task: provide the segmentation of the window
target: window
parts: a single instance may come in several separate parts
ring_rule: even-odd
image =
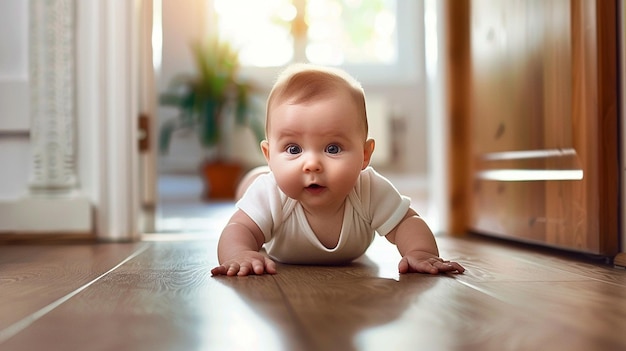
[[[416,79],[417,65],[415,51],[418,44],[415,24],[419,9],[415,1],[381,0],[213,0],[216,28],[221,38],[229,41],[239,50],[241,63],[248,70],[257,73],[264,68],[274,73],[274,69],[293,62],[310,62],[319,64],[340,66],[348,70],[362,81],[377,81],[385,78],[396,80]]]

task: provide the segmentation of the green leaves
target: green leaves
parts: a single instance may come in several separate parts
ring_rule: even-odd
[[[251,98],[253,88],[251,84],[240,81],[238,77],[239,62],[238,53],[229,43],[220,41],[214,37],[210,37],[206,41],[193,43],[190,48],[192,53],[196,72],[192,74],[182,74],[175,77],[166,91],[160,95],[159,101],[162,106],[173,106],[178,108],[179,114],[175,119],[165,122],[161,128],[159,138],[159,149],[161,153],[166,153],[169,148],[173,133],[179,129],[192,129],[197,133],[200,143],[205,147],[211,147],[219,143],[222,137],[224,118],[235,118],[235,124],[250,126],[259,140],[263,140],[263,133],[259,134],[259,121],[250,114],[254,108]]]

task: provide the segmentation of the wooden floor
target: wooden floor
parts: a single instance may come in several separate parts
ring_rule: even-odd
[[[462,263],[468,269],[464,275],[434,276],[414,274],[399,276],[395,269],[399,258],[394,248],[383,239],[377,241],[364,257],[348,266],[332,267],[279,265],[279,274],[238,278],[212,277],[209,270],[216,264],[215,241],[177,235],[160,235],[134,244],[12,245],[0,246],[0,350],[387,350],[626,350],[626,270],[615,269],[589,258],[559,254],[548,250],[510,244],[476,236],[461,238],[437,237],[443,256]]]

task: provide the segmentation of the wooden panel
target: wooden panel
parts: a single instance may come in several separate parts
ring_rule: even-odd
[[[471,120],[474,185],[469,229],[473,231],[595,254],[614,255],[618,250],[617,68],[615,1],[602,1],[477,0],[472,2],[471,107]]]

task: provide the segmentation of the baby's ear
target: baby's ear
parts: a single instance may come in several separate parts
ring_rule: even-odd
[[[363,160],[362,169],[365,169],[369,164],[371,160],[371,157],[375,148],[375,143],[374,139],[369,139],[365,141],[364,148],[364,156]]]
[[[261,149],[266,160],[266,162],[270,163],[269,162],[270,157],[269,148],[269,143],[267,140],[263,140],[260,144]]]

